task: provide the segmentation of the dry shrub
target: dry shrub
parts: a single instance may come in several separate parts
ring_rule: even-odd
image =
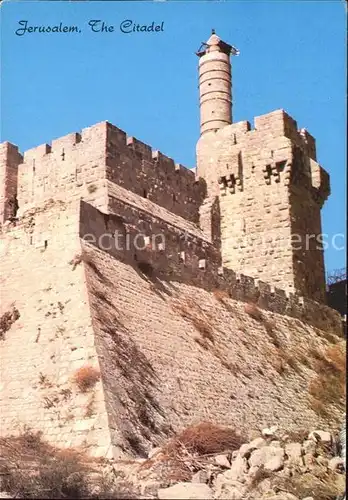
[[[310,473],[304,474],[297,474],[287,478],[282,478],[279,476],[275,476],[272,482],[272,487],[292,494],[298,498],[313,497],[313,493],[315,492],[315,500],[335,500],[344,491],[344,476],[336,474],[329,470],[323,468],[323,471],[316,470],[315,475]]]
[[[239,449],[242,444],[246,441],[231,428],[221,426],[208,422],[203,422],[195,425],[191,425],[171,440],[163,450],[165,452],[174,452],[179,453],[182,448],[194,455],[202,456],[226,452],[232,452]]]
[[[0,339],[4,339],[5,333],[10,329],[12,325],[20,316],[18,309],[13,306],[12,306],[10,310],[5,312],[0,318]]]
[[[86,494],[86,485],[82,479],[82,474],[85,470],[84,465],[80,464],[80,455],[72,450],[67,450],[63,453],[41,440],[41,434],[27,430],[19,437],[0,438],[1,457],[6,458],[6,464],[1,473],[3,480],[2,488],[18,498],[83,498]],[[67,484],[68,477],[75,473],[75,484]]]
[[[72,270],[75,270],[77,266],[78,265],[83,262],[87,264],[91,264],[93,262],[92,258],[93,257],[84,250],[80,253],[75,255],[73,259],[68,263],[71,265],[72,265]]]
[[[74,376],[74,381],[80,390],[82,392],[86,392],[95,385],[100,378],[100,372],[92,366],[88,365],[82,367],[77,370]]]
[[[176,309],[180,314],[184,318],[191,322],[194,327],[201,335],[205,339],[209,340],[213,345],[215,340],[214,335],[214,331],[207,314],[203,311],[199,305],[192,300],[189,300],[184,303],[176,303]]]
[[[246,303],[244,307],[245,312],[251,317],[257,321],[259,321],[261,322],[264,318],[262,311],[253,303]]]
[[[174,437],[153,457],[145,461],[141,466],[141,468],[156,470],[160,471],[162,479],[166,479],[170,482],[185,481],[191,480],[193,473],[202,469],[204,463],[208,463],[210,456],[218,453],[235,451],[246,441],[232,429],[226,427],[218,426],[209,422],[203,422],[196,425],[192,425]]]
[[[339,372],[345,374],[346,372],[346,361],[345,348],[345,344],[341,343],[341,344],[332,346],[327,348],[326,351],[326,355],[331,362]]]
[[[229,299],[229,294],[225,290],[219,289],[215,289],[213,292],[213,294],[216,300],[224,304],[225,302],[225,300]]]
[[[345,382],[346,376],[346,367],[345,348],[344,343],[340,343],[327,348],[323,354],[316,350],[311,351],[314,358],[314,368],[317,373],[316,377],[311,382],[309,388],[311,399],[312,408],[319,414],[326,416],[329,412],[328,405],[338,405],[342,403],[345,397],[346,391],[346,386]]]
[[[2,489],[10,494],[15,498],[42,498],[57,499],[64,498],[68,499],[91,498],[134,498],[125,492],[115,491],[114,485],[110,482],[105,481],[101,474],[97,480],[95,474],[100,467],[100,461],[89,457],[84,454],[73,449],[57,449],[42,440],[41,434],[27,430],[21,435],[16,437],[0,438],[0,454],[4,461],[0,463],[0,473],[2,480]],[[90,492],[95,489],[99,490],[98,495]],[[94,476],[93,484],[90,479],[91,472]]]

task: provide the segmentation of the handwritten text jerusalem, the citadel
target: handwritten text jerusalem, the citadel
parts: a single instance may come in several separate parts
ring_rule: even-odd
[[[164,32],[164,22],[157,23],[154,21],[148,24],[141,24],[129,19],[124,20],[117,26],[109,24],[102,20],[91,20],[87,22],[87,27],[90,32],[97,33],[112,33],[118,31],[125,34],[136,33],[149,33]],[[17,36],[22,36],[27,34],[40,33],[40,34],[47,33],[82,33],[83,31],[78,25],[65,25],[61,22],[56,25],[44,25],[38,26],[30,25],[29,21],[25,20],[18,21],[19,28],[14,31]]]

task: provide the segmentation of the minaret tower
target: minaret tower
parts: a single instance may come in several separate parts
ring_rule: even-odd
[[[209,195],[216,195],[219,191],[216,178],[216,167],[212,155],[212,145],[215,145],[217,133],[221,131],[232,124],[232,96],[231,55],[238,55],[239,51],[234,47],[221,40],[212,29],[212,33],[207,42],[202,43],[200,48],[196,54],[199,58],[199,84],[200,106],[200,137],[198,141],[196,150],[197,156],[197,166],[196,170],[197,176],[206,179],[208,190]]]
[[[238,54],[237,49],[224,42],[216,35],[213,29],[212,34],[206,43],[202,43],[201,47],[197,53],[199,60],[199,82],[200,104],[200,131],[201,135],[210,131],[215,131],[232,123],[232,92],[231,69],[230,55]]]
[[[233,123],[232,115],[231,55],[238,55],[238,50],[223,41],[213,32],[207,42],[203,44],[197,54],[199,58],[200,132],[196,148],[196,177],[205,179],[207,195],[200,209],[200,227],[220,248],[223,266],[281,289],[325,302],[325,280],[320,209],[330,193],[329,175],[317,164],[314,138],[304,130],[298,130],[296,121],[281,109],[255,118],[253,129],[248,121]]]

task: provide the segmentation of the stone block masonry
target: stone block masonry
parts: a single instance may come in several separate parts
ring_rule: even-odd
[[[57,446],[78,446],[95,455],[121,457],[128,454],[145,454],[150,447],[172,432],[196,420],[207,419],[244,428],[257,426],[262,413],[262,425],[267,425],[274,407],[274,370],[270,367],[269,379],[254,412],[245,412],[248,405],[246,391],[251,391],[254,383],[250,375],[243,382],[243,367],[234,376],[229,367],[238,361],[228,353],[240,353],[249,344],[250,354],[265,371],[270,343],[262,325],[249,324],[240,301],[254,301],[277,321],[278,335],[286,339],[290,327],[302,349],[310,349],[312,344],[323,345],[322,334],[310,324],[335,334],[340,332],[340,315],[328,308],[306,299],[287,297],[285,293],[221,267],[220,255],[215,246],[178,215],[171,224],[163,220],[168,216],[162,211],[157,218],[150,210],[151,201],[140,198],[137,206],[132,198],[127,201],[109,196],[110,213],[104,213],[87,201],[49,200],[3,228],[1,269],[4,311],[14,303],[20,314],[0,343],[1,363],[1,435],[21,432],[26,427],[43,431],[44,437]],[[164,252],[159,248],[105,250],[85,241],[118,231],[135,236],[139,234],[137,226],[145,237],[164,232],[167,244]],[[276,407],[277,418],[291,427],[296,426],[296,411],[289,412],[289,401],[293,401],[295,392],[303,394],[299,405],[307,423],[317,423],[317,418],[306,402],[302,376],[294,385],[293,378],[280,384],[287,395]],[[212,326],[219,349],[205,353],[195,339],[199,333],[180,312],[181,304],[196,304],[199,321],[213,321]],[[87,365],[99,370],[101,377],[89,391],[81,393],[74,382],[75,371]],[[217,306],[212,290],[229,290],[232,310]],[[240,400],[237,406],[229,397],[231,387]],[[255,345],[264,346],[265,353],[252,354]],[[219,374],[213,384],[206,377],[207,373]],[[182,396],[182,390],[187,394],[201,394],[200,398]],[[241,344],[239,327],[245,330],[245,338]],[[168,355],[174,369],[168,373]],[[214,320],[209,318],[214,309],[217,315]],[[177,352],[173,365],[172,348]]]
[[[296,123],[281,110],[255,119],[256,130],[251,130],[247,122],[229,125],[214,133],[204,133],[197,146],[197,175],[132,137],[127,137],[123,131],[105,122],[53,141],[51,145],[44,145],[25,152],[22,157],[15,146],[5,142],[1,151],[1,175],[5,179],[1,201],[2,223],[14,215],[19,215],[43,202],[56,197],[65,200],[82,198],[106,212],[109,186],[116,185],[200,227],[220,251],[225,266],[315,300],[324,301],[325,293],[323,252],[318,238],[321,233],[320,209],[329,192],[328,176],[315,160],[315,146],[313,138],[306,132],[298,133]],[[298,234],[300,241],[295,250],[291,239]]]
[[[94,336],[91,321],[83,266],[79,265],[73,270],[73,265],[68,263],[82,251],[78,235],[79,203],[67,204],[58,200],[46,204],[24,216],[19,224],[1,237],[1,316],[14,303],[20,316],[6,333],[0,344],[0,393],[1,435],[20,434],[27,428],[42,432],[47,441],[59,447],[85,446],[91,454],[101,456],[112,456],[111,441],[105,404],[105,397],[100,379],[84,393],[73,380],[78,369],[88,366],[100,371],[99,363],[94,344]]]
[[[80,238],[109,253],[118,260],[141,270],[142,265],[158,278],[189,284],[209,291],[224,290],[234,299],[246,302],[253,302],[263,309],[297,318],[323,330],[331,330],[341,335],[342,325],[340,315],[334,310],[313,300],[289,293],[261,281],[221,266],[221,257],[215,246],[208,241],[201,238],[196,234],[169,224],[158,217],[150,216],[145,210],[137,208],[123,201],[111,198],[109,203],[110,213],[106,216],[91,205],[83,202],[81,206]],[[114,233],[121,235],[120,241],[125,242],[128,235],[129,247],[114,244]],[[164,235],[164,245],[161,239],[152,239],[152,235]],[[139,221],[141,221],[141,228],[139,232]],[[139,241],[138,235],[144,241]],[[137,240],[138,245],[133,244]]]
[[[23,160],[22,156],[19,152],[17,147],[8,142],[0,144],[0,187],[1,185],[0,194],[0,223],[2,223],[10,218],[17,216],[17,186],[18,166]]]
[[[325,274],[323,254],[320,209],[330,193],[329,176],[316,161],[315,139],[304,129],[298,130],[296,121],[281,109],[255,118],[253,131],[249,122],[232,123],[232,68],[230,56],[238,54],[238,50],[225,42],[214,32],[197,53],[199,60],[200,120],[200,137],[197,144],[197,176],[206,180],[208,197],[212,199],[205,206],[212,206],[216,196],[220,200],[219,218],[214,224],[204,209],[202,224],[210,236],[218,235],[223,263],[228,267],[274,284],[288,291],[294,291],[318,301],[325,302]]]
[[[296,292],[321,302],[325,301],[325,281],[320,210],[330,191],[328,175],[316,161],[315,142],[307,131],[298,131],[296,122],[281,109],[255,119],[255,129],[247,121],[228,125],[214,132],[203,134],[197,143],[197,174],[206,180],[209,198],[218,198],[220,207],[221,254],[224,265],[292,292]]]
[[[1,170],[4,177],[11,179],[14,186],[16,178],[12,171],[18,169],[18,202],[20,214],[44,201],[58,196],[62,199],[78,198],[82,196],[91,199],[91,194],[96,205],[105,209],[105,181],[111,181],[144,198],[148,199],[178,215],[198,224],[199,220],[199,208],[205,196],[205,182],[196,180],[194,172],[178,164],[158,151],[152,151],[151,147],[139,141],[133,137],[129,137],[121,130],[106,121],[83,130],[52,141],[51,145],[45,144],[25,152],[22,163],[20,155],[15,156],[16,147],[7,143],[3,148]],[[12,194],[13,189],[9,184],[4,186],[8,197]],[[8,218],[3,217],[2,223]]]

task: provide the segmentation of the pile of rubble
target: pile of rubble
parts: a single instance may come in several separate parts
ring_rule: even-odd
[[[258,499],[277,500],[335,500],[343,494],[345,487],[345,470],[336,439],[328,432],[320,430],[294,435],[282,433],[274,427],[269,429],[264,429],[261,436],[248,443],[242,444],[237,450],[211,455],[193,454],[183,447],[176,457],[169,453],[167,446],[152,451],[147,459],[141,460],[129,475],[122,475],[127,484],[131,485],[141,498],[157,498],[163,500],[213,499],[220,500]],[[114,469],[117,475],[117,464],[113,464]]]
[[[209,423],[202,423],[189,427],[168,441],[160,448],[153,449],[147,458],[120,461],[94,460],[72,450],[56,450],[35,435],[29,434],[15,440],[2,440],[3,461],[0,460],[0,498],[56,498],[99,498],[181,500],[342,500],[345,489],[345,474],[344,449],[340,449],[341,440],[329,432],[321,430],[309,432],[285,433],[274,427],[264,430],[250,442],[230,428],[222,427]]]

